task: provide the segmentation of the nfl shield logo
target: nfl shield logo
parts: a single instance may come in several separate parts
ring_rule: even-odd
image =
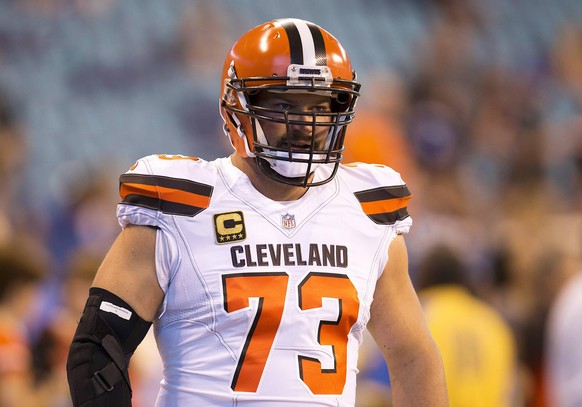
[[[294,215],[288,214],[283,214],[281,218],[282,222],[282,226],[287,229],[292,229],[296,227],[295,219]]]

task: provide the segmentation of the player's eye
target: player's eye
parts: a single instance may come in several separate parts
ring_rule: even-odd
[[[330,111],[330,109],[328,105],[319,105],[313,107],[312,110],[317,113],[329,113]]]

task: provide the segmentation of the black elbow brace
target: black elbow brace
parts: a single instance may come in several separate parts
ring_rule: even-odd
[[[67,375],[72,399],[74,407],[130,407],[132,391],[128,373],[129,360],[149,330],[151,323],[144,320],[123,300],[107,290],[92,287],[86,305],[69,350],[67,362]]]

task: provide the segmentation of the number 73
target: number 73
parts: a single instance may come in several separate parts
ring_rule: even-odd
[[[249,298],[258,298],[258,309],[245,340],[230,387],[235,391],[248,392],[256,392],[281,321],[286,299],[289,274],[282,273],[245,273],[225,275],[222,278],[224,301],[224,308],[227,313],[250,307]],[[346,274],[311,273],[306,276],[297,288],[298,305],[301,310],[308,310],[322,307],[322,298],[338,298],[339,312],[335,321],[320,320],[318,332],[318,343],[322,345],[331,345],[334,359],[334,369],[323,369],[319,360],[311,357],[298,356],[297,360],[300,378],[314,394],[341,394],[345,385],[347,369],[347,347],[349,331],[357,319],[359,311],[359,302],[356,289]]]

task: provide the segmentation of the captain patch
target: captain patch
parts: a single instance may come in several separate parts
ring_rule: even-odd
[[[213,215],[216,243],[221,244],[241,241],[246,239],[246,230],[242,211],[226,212]]]

